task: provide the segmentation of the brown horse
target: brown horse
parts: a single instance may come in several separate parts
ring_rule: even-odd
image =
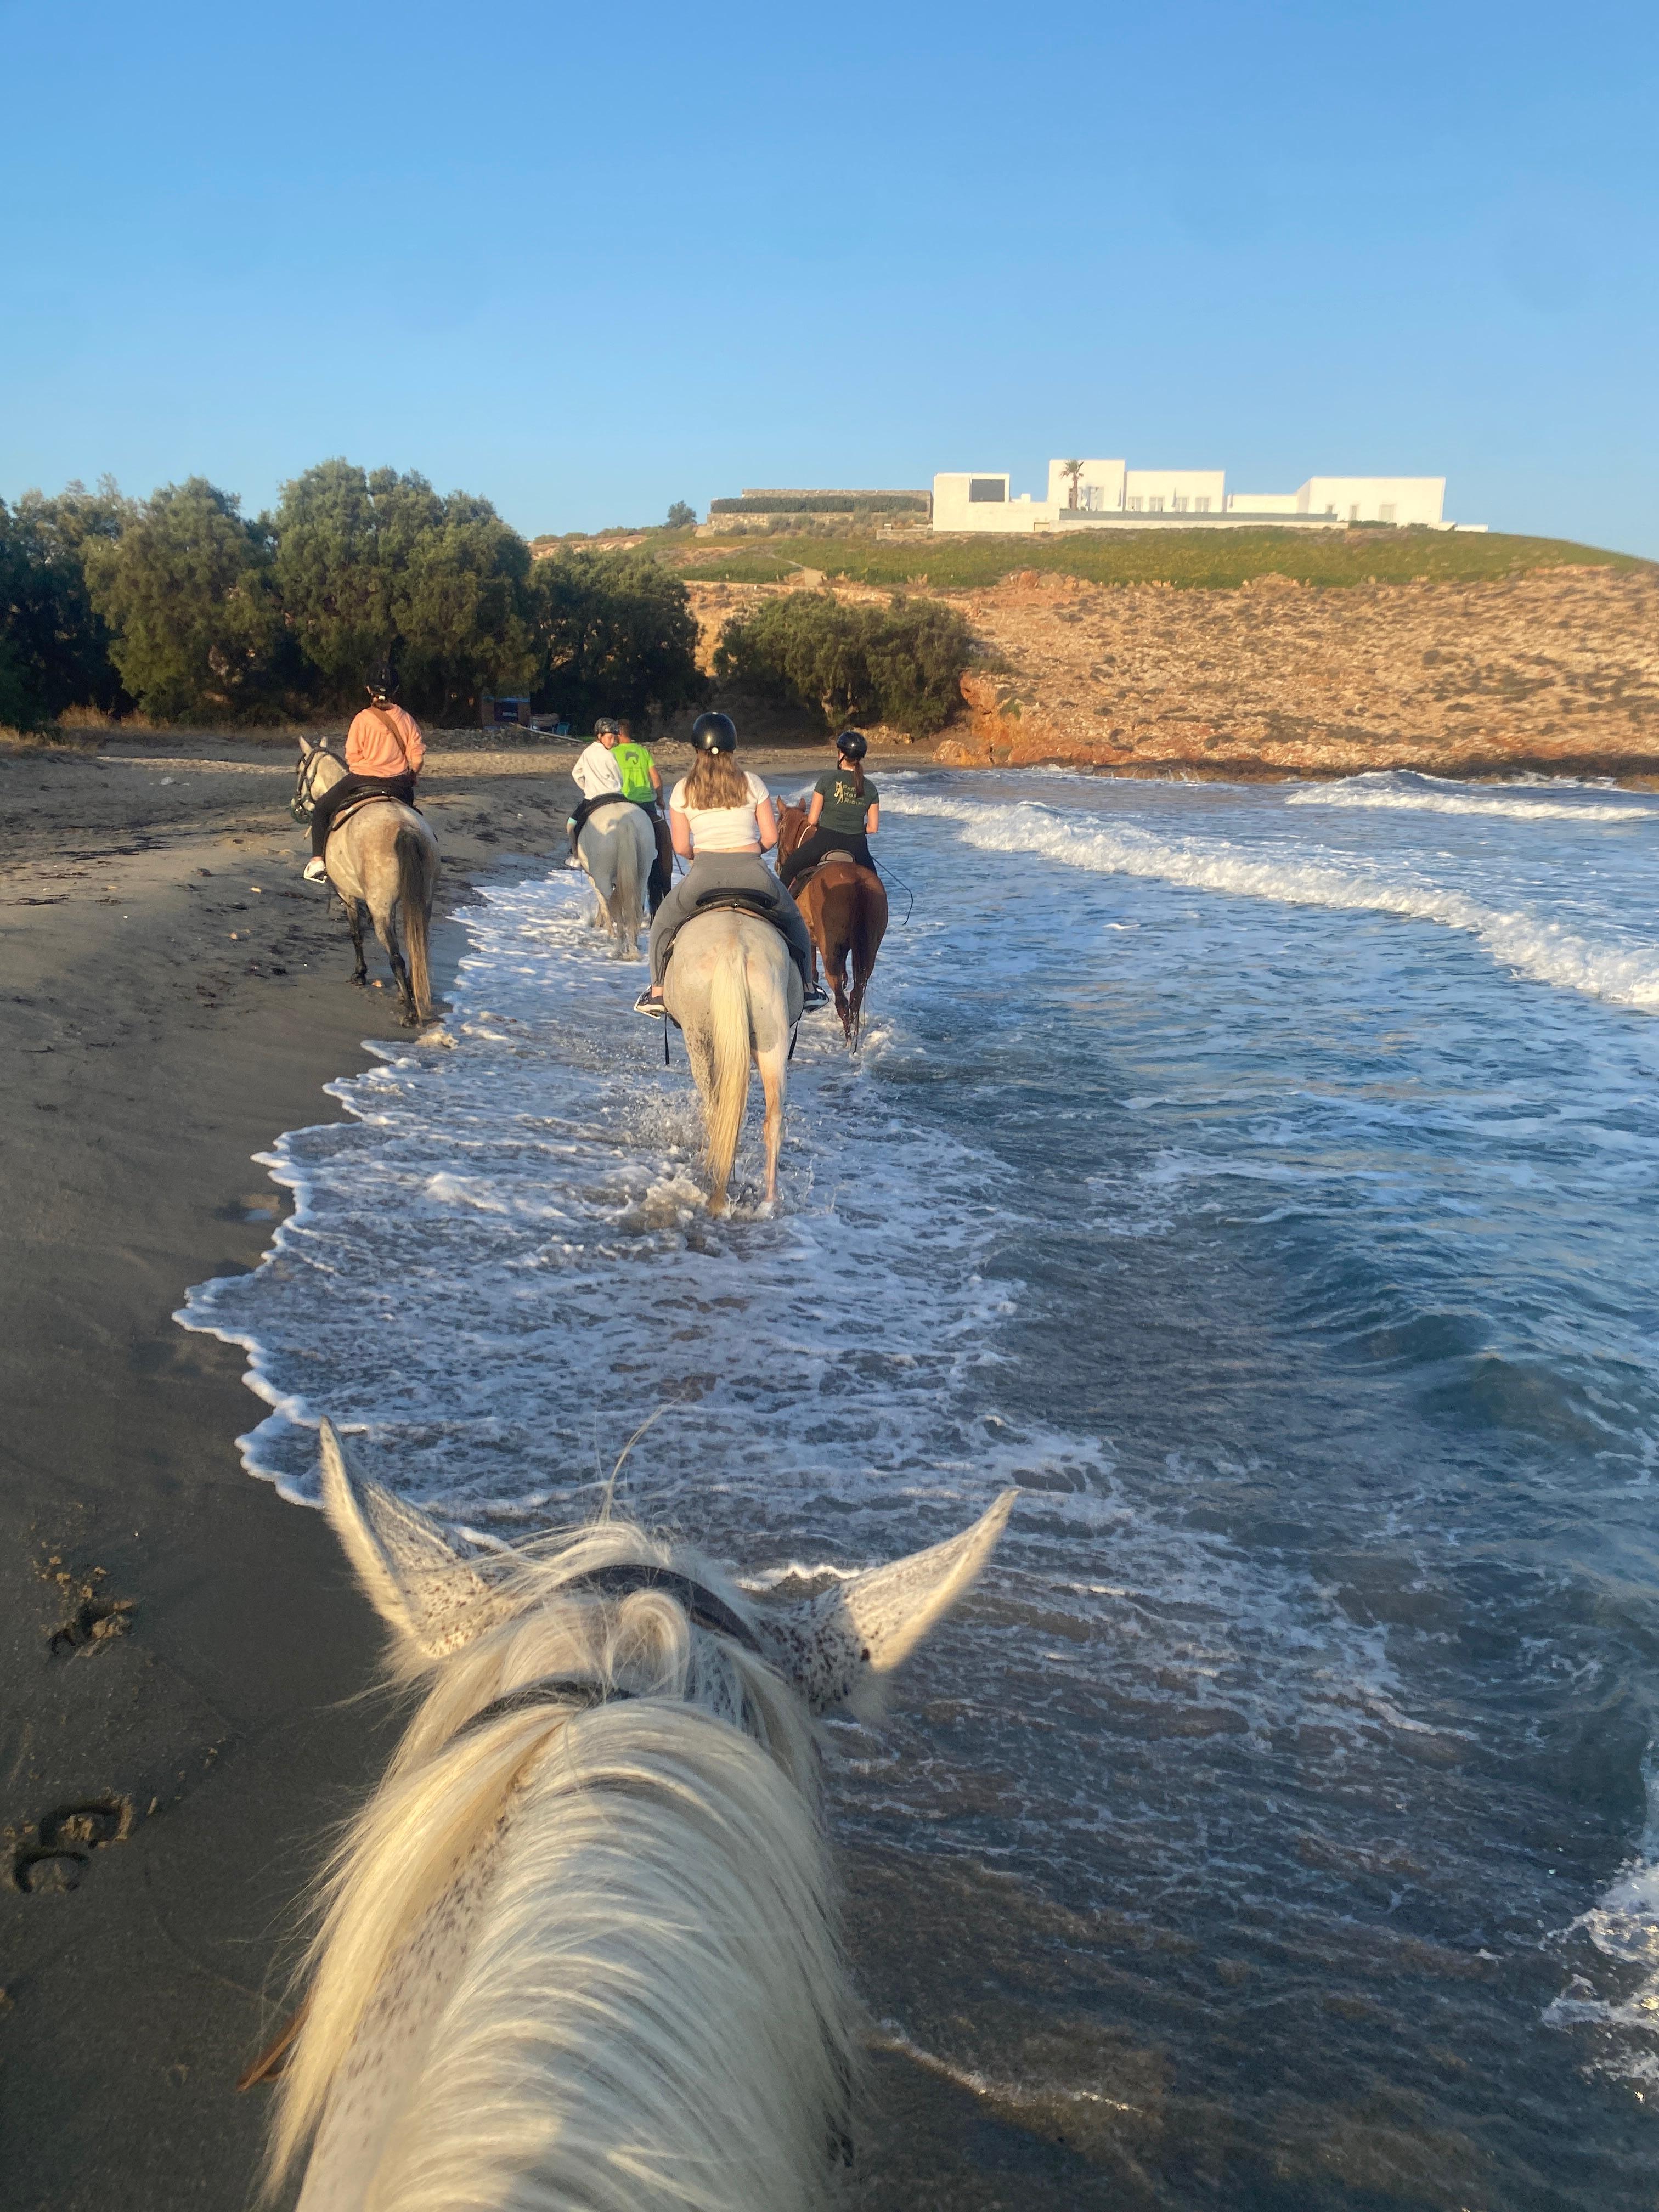
[[[866,991],[887,925],[889,914],[888,896],[878,875],[845,855],[831,854],[800,879],[794,895],[814,943],[814,982],[819,961],[830,986],[846,1038],[853,1050],[858,1048]],[[791,803],[779,811],[779,858],[781,865],[808,834],[806,809]]]

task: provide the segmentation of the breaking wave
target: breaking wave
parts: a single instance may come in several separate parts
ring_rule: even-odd
[[[1528,787],[1506,787],[1502,795],[1463,786],[1389,773],[1359,776],[1329,784],[1297,787],[1285,793],[1286,805],[1428,812],[1519,820],[1586,823],[1636,823],[1659,819],[1659,811],[1635,800],[1567,799],[1532,793]]]
[[[924,814],[958,823],[964,842],[983,850],[1032,854],[1096,873],[1125,875],[1279,903],[1395,915],[1467,933],[1476,939],[1494,961],[1537,981],[1646,1013],[1659,1012],[1659,961],[1649,945],[1628,950],[1584,936],[1523,906],[1501,910],[1451,886],[1379,873],[1289,853],[1259,859],[1218,841],[1164,836],[1127,823],[1085,827],[1039,802],[1025,801],[993,811],[981,804],[900,793],[887,803],[890,812]]]

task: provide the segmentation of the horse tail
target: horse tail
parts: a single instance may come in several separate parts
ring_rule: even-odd
[[[632,818],[623,820],[618,826],[614,885],[610,906],[615,931],[618,957],[633,955],[642,921],[642,892],[638,840]]]
[[[428,846],[412,830],[404,826],[398,830],[396,843],[403,939],[407,959],[416,1018],[423,1021],[430,1018],[431,1006],[428,951],[428,914],[434,885],[430,878]]]
[[[708,1163],[711,1181],[710,1211],[722,1210],[746,1108],[750,1063],[751,1011],[745,949],[735,931],[729,944],[713,967],[709,992],[709,1029],[714,1073],[713,1092],[707,1109]]]

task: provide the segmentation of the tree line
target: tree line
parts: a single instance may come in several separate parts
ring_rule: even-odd
[[[696,626],[684,585],[647,551],[561,550],[539,560],[487,500],[461,491],[441,496],[421,475],[325,461],[284,486],[274,512],[245,518],[236,496],[198,477],[132,501],[109,482],[0,503],[0,726],[36,730],[78,708],[155,720],[255,722],[311,718],[356,708],[371,671],[389,657],[411,711],[441,726],[476,720],[483,693],[530,696],[534,708],[587,727],[598,712],[665,715],[701,699],[706,685],[696,663]]]

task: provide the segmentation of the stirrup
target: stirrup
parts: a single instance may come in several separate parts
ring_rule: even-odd
[[[832,1003],[830,994],[820,986],[815,986],[805,990],[803,999],[803,1012],[820,1010]]]
[[[326,883],[328,878],[325,863],[322,858],[314,856],[307,863],[303,872],[303,880],[314,884]]]
[[[636,999],[633,1011],[659,1019],[666,1019],[665,1002],[661,998],[653,998],[648,986]]]

